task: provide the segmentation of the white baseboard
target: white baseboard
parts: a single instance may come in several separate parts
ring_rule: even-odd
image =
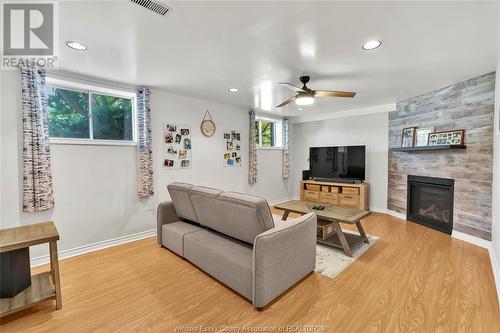
[[[488,249],[492,248],[491,241],[486,240],[473,236],[454,230],[453,229],[451,237],[452,236],[454,238],[459,239],[472,244]]]
[[[384,213],[382,214],[387,214],[387,208],[383,207],[370,207],[370,209],[369,210],[373,212]]]
[[[292,196],[290,197],[284,198],[276,200],[270,201],[269,204],[271,206],[288,201],[294,200],[298,200],[298,198]]]
[[[489,246],[491,247],[488,249],[489,253],[492,270],[496,287],[498,302],[500,306],[500,268],[493,246]]]
[[[400,219],[405,220],[406,220],[406,215],[389,209],[388,208],[386,212],[387,214]]]
[[[72,249],[64,250],[58,252],[59,259],[64,259],[107,248],[131,242],[155,236],[158,230],[154,229],[119,237],[90,244],[78,247]],[[35,267],[49,263],[49,255],[38,257],[30,260],[31,267]]]

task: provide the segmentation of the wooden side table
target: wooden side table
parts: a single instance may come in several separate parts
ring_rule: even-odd
[[[62,304],[60,282],[58,257],[57,248],[57,240],[59,240],[59,234],[53,222],[47,222],[24,226],[0,230],[0,253],[26,248],[30,246],[46,243],[49,243],[51,270],[37,274],[31,276],[31,286],[22,291],[13,297],[9,298],[0,298],[0,317],[2,317],[27,308],[47,300],[56,299],[56,309],[62,309]]]

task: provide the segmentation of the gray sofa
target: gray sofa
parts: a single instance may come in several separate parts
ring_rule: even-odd
[[[172,202],[164,202],[159,205],[157,219],[158,243],[193,263],[204,271],[231,288],[252,302],[255,308],[262,308],[315,269],[316,243],[316,217],[313,212],[296,219],[283,221],[273,216],[266,200],[255,196],[180,183],[171,183],[168,187]]]

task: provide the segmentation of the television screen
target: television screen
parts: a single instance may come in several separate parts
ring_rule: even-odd
[[[309,159],[310,167],[311,177],[316,178],[365,180],[365,156],[366,146],[340,146],[338,147],[311,147]]]

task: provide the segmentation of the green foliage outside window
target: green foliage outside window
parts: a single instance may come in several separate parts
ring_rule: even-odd
[[[261,142],[261,146],[266,147],[273,147],[274,145],[275,133],[275,124],[276,123],[263,120],[260,120],[255,122],[256,139],[256,143],[259,144],[259,142]],[[260,126],[260,130],[259,132],[259,128]]]
[[[122,140],[133,140],[132,125],[132,100],[112,96],[93,94],[92,97],[93,131],[93,135],[95,139]]]
[[[49,134],[51,137],[66,138],[89,138],[89,113],[88,102],[89,94],[87,93],[56,88],[49,88],[48,93],[48,106],[49,112],[48,116],[49,124]]]
[[[90,129],[94,139],[113,140],[133,140],[133,126],[132,99],[123,98],[99,94],[91,94],[92,104],[91,110],[89,110],[89,92],[74,91],[60,88],[48,87],[48,104],[49,136],[57,138],[83,138],[87,139],[91,138]],[[91,113],[92,115],[92,129],[91,129],[89,119]]]
[[[266,147],[270,147],[274,146],[274,124],[273,122],[265,121],[260,121],[262,122],[261,129],[262,142],[262,146]]]

